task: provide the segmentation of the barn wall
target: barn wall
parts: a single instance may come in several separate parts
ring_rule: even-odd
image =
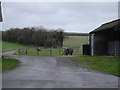
[[[107,37],[105,32],[98,32],[100,33],[96,33],[94,37],[94,55],[106,55],[107,53],[107,46],[108,48],[107,43]]]
[[[115,54],[113,55],[117,56],[120,56],[120,41],[116,41],[115,48]]]
[[[115,56],[120,56],[120,41],[109,41],[108,44],[108,55]]]
[[[119,54],[120,45],[120,41],[109,41],[108,44],[108,55],[114,56],[118,56]]]
[[[116,43],[115,46],[116,44],[115,48],[116,52],[115,50],[116,54],[116,56],[120,56],[120,28],[119,26],[118,31],[115,32],[115,37]]]
[[[91,55],[105,55],[116,56],[120,56],[120,19],[119,21],[113,22],[113,26],[111,21],[110,25],[104,26],[106,25],[104,25],[97,29],[91,32],[90,33],[90,43],[91,51]]]
[[[108,33],[108,55],[115,56],[120,56],[120,41],[119,34],[120,36],[120,31],[116,31],[110,30],[112,31]]]
[[[120,56],[120,39],[119,34],[120,36],[120,31],[115,31],[114,28],[110,28],[112,29],[109,29],[103,32],[99,32],[90,34],[90,41],[91,51],[91,55],[105,55],[116,56]]]

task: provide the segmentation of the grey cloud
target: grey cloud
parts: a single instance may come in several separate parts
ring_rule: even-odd
[[[73,3],[69,2],[59,3],[44,3],[40,2],[36,3],[20,2],[22,3],[12,2],[4,2],[3,5],[4,17],[3,30],[4,30],[15,27],[25,27],[40,26],[42,25],[47,28],[50,29],[54,28],[54,29],[58,28],[62,28],[67,32],[88,32],[94,29],[103,23],[113,20],[118,18],[118,4],[114,2],[110,3],[111,2],[106,2],[100,3],[96,2],[85,2]]]

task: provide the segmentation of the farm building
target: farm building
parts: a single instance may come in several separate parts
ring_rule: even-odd
[[[102,25],[96,29],[94,30],[89,33],[90,37],[90,53],[92,56],[95,55],[105,55],[116,56],[120,56],[120,19],[119,19],[117,20],[116,20],[106,23]]]

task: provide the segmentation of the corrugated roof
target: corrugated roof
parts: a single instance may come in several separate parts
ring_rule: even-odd
[[[120,19],[118,19],[113,21],[112,21],[101,25],[101,26],[94,30],[89,33],[93,33],[102,31],[106,30],[110,28],[114,28],[117,27],[115,28],[120,27]],[[120,30],[120,29],[116,29],[119,30]]]
[[[1,1],[0,4],[0,22],[2,22],[3,21],[2,16],[1,5]]]

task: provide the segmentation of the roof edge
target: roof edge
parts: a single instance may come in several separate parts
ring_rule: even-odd
[[[89,34],[97,32],[104,31],[106,29],[112,28],[118,25],[120,25],[120,19],[115,19],[117,20],[113,20],[109,22],[103,24],[97,28],[90,32],[89,33]],[[111,24],[116,24],[112,26],[111,25]],[[110,26],[109,27],[109,25],[110,25]],[[105,28],[104,29],[104,27],[105,27]]]

